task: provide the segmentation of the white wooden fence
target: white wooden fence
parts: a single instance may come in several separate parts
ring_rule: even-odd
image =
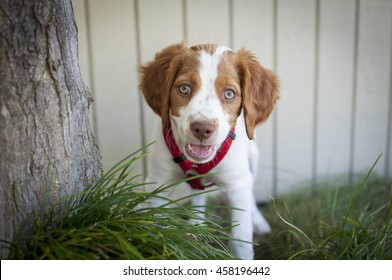
[[[346,180],[369,169],[379,154],[384,153],[376,168],[376,173],[392,178],[392,0],[111,0],[73,0],[76,19],[79,30],[80,63],[85,82],[92,90],[95,100],[92,111],[92,123],[106,168],[131,152],[150,142],[150,131],[155,117],[150,109],[145,106],[138,89],[138,65],[151,60],[156,52],[169,44],[184,41],[189,45],[201,43],[218,43],[237,49],[243,46],[255,53],[263,65],[274,70],[281,79],[281,98],[274,114],[265,125],[258,129],[257,139],[261,152],[261,162],[257,190],[258,200],[304,185],[314,184],[326,178],[333,181]],[[143,172],[142,164],[138,171]]]

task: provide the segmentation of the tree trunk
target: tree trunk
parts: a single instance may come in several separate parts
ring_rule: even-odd
[[[78,62],[77,33],[71,1],[67,0],[0,0],[0,239],[11,241],[17,232],[23,216],[36,209],[43,200],[54,202],[65,196],[80,190],[96,182],[101,170],[101,158],[89,125],[88,110],[91,97],[87,88],[82,81]],[[6,250],[0,250],[0,257],[6,256]]]

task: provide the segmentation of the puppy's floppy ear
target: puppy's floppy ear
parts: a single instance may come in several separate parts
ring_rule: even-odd
[[[261,66],[252,53],[244,49],[240,49],[236,54],[240,78],[241,82],[242,100],[246,129],[247,134],[249,139],[253,139],[255,126],[266,121],[271,113],[279,97],[279,83],[275,74]]]
[[[184,43],[172,45],[167,47],[155,55],[155,59],[151,62],[145,65],[140,67],[141,81],[139,86],[144,96],[146,101],[153,111],[161,117],[164,130],[167,126],[169,121],[169,116],[170,106],[169,102],[170,96],[170,91],[176,75],[178,62],[175,58],[183,52],[186,48]]]

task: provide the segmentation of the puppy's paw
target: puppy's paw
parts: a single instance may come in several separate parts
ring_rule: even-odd
[[[271,233],[271,228],[268,222],[260,212],[255,212],[257,213],[254,213],[252,218],[253,222],[253,233],[259,235],[267,234]]]

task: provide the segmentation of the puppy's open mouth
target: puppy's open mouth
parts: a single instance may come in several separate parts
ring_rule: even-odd
[[[194,160],[198,162],[201,162],[207,160],[213,155],[215,151],[215,147],[210,145],[204,145],[188,143],[185,147],[186,152],[189,157]]]

